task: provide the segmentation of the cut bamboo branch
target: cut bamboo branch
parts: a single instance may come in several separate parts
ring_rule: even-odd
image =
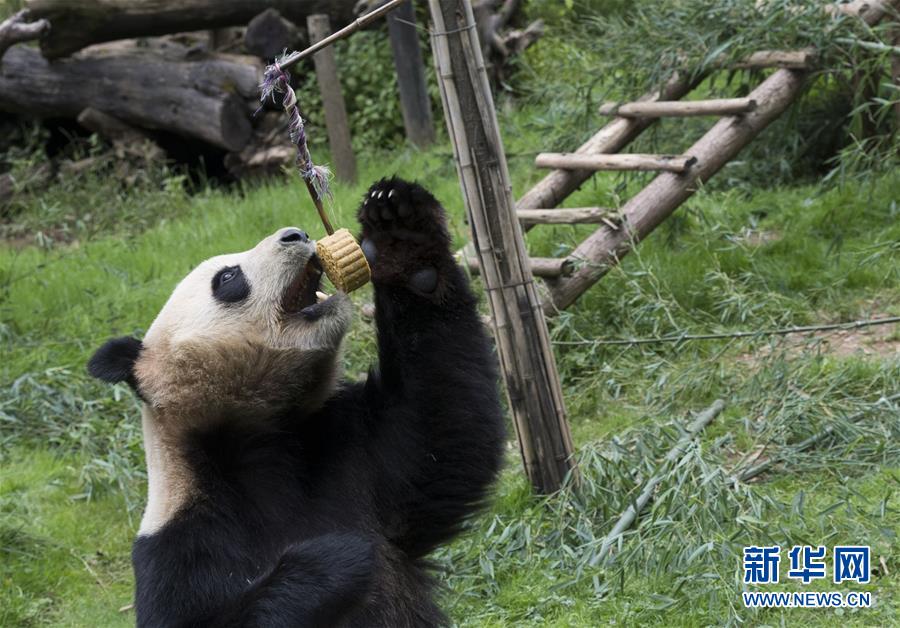
[[[610,219],[616,215],[616,211],[610,208],[590,207],[583,208],[545,209],[517,209],[517,215],[522,225],[545,224],[600,224],[606,219]]]
[[[807,451],[833,434],[835,430],[834,426],[829,426],[778,455],[774,455],[770,458],[737,473],[731,479],[736,482],[747,482],[763,473],[775,465],[786,460],[788,456],[801,452]],[[850,423],[857,422],[869,414],[873,408],[868,408],[847,417],[846,421]],[[900,392],[883,398],[879,402],[883,401],[889,404],[900,400]]]
[[[718,115],[737,115],[747,113],[755,109],[757,103],[751,98],[732,98],[730,99],[696,100],[692,101],[669,101],[635,102],[622,104],[612,103],[606,103],[599,108],[599,113],[606,116],[645,117],[655,118],[664,117],[684,117]]]
[[[472,229],[473,245],[477,254],[492,315],[493,333],[525,470],[534,489],[541,493],[554,493],[575,470],[572,438],[566,419],[565,406],[545,319],[542,312],[520,224],[516,216],[509,174],[470,0],[428,0],[434,28],[432,40],[438,81],[464,199]]]
[[[758,69],[773,68],[796,69],[811,69],[816,61],[816,52],[811,49],[806,50],[786,51],[761,51],[755,52],[731,66],[738,69]]]
[[[586,155],[575,153],[540,153],[535,160],[535,167],[575,170],[612,171],[656,171],[682,173],[696,163],[697,159],[691,156],[658,155],[648,154],[616,154]]]
[[[551,258],[533,257],[528,259],[529,264],[533,275],[537,277],[548,278],[555,278],[571,274],[574,269],[573,261],[565,258]],[[463,259],[469,270],[474,274],[480,274],[480,265],[477,257],[466,255],[458,256]]]
[[[631,527],[641,513],[651,500],[658,486],[675,463],[683,458],[692,442],[721,412],[726,404],[721,400],[716,400],[711,406],[700,414],[691,424],[683,435],[665,457],[656,474],[647,482],[638,498],[623,512],[613,528],[603,539],[600,550],[589,561],[590,566],[596,566],[602,562],[609,563],[611,559],[607,560],[614,543],[618,541],[622,534]]]

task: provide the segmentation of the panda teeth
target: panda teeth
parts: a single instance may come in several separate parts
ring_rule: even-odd
[[[317,302],[321,303],[331,297],[327,294],[321,291],[316,291]]]

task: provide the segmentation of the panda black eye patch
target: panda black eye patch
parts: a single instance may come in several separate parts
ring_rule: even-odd
[[[240,267],[241,266],[228,266],[219,270],[213,278],[212,283],[212,290],[213,296],[217,301],[228,304],[241,302],[249,296],[250,292],[250,286]]]

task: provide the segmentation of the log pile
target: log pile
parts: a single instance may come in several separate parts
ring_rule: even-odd
[[[129,144],[140,144],[140,154],[163,160],[167,153],[151,144],[157,140],[168,147],[177,142],[177,155],[213,155],[235,178],[272,173],[293,162],[290,140],[276,114],[277,104],[267,105],[273,112],[256,114],[263,67],[284,50],[301,49],[308,45],[307,16],[326,14],[334,30],[383,5],[385,0],[155,0],[148,2],[125,0],[25,0],[26,8],[0,24],[0,111],[23,117],[78,120],[83,128],[102,137],[116,154],[127,153]],[[510,28],[519,4],[518,0],[478,2],[486,49],[496,70],[540,35],[540,23],[518,30]],[[302,71],[312,71],[311,60]],[[414,18],[411,5],[406,10]]]

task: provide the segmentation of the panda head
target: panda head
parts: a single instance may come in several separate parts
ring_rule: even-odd
[[[268,237],[247,252],[214,257],[201,263],[180,282],[141,341],[128,337],[109,340],[90,358],[89,373],[107,382],[127,382],[158,417],[189,417],[191,423],[224,416],[252,418],[271,416],[289,406],[315,411],[333,392],[339,372],[340,346],[350,323],[351,308],[348,296],[339,292],[330,298],[318,291],[322,271],[315,253],[315,244],[298,228],[284,228]]]

